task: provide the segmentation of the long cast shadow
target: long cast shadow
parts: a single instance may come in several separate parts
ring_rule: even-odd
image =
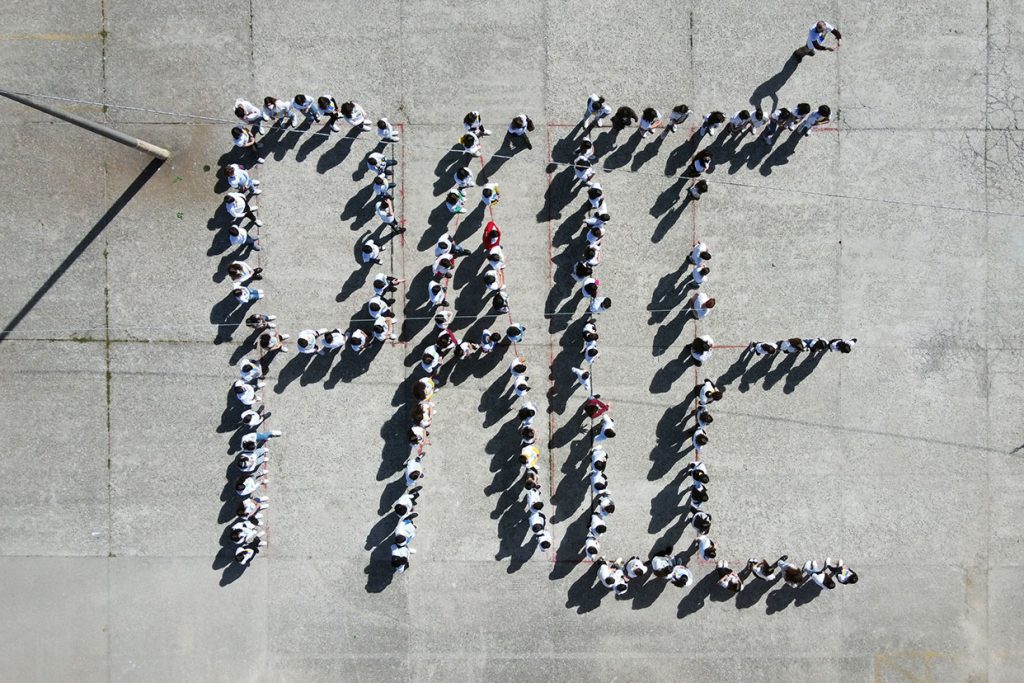
[[[32,295],[16,314],[9,320],[0,332],[0,344],[4,341],[69,269],[123,209],[156,173],[163,164],[162,160],[152,159],[141,172],[113,203],[94,225]]]
[[[768,113],[778,108],[779,99],[778,92],[795,72],[797,67],[797,62],[790,57],[777,72],[755,88],[749,100],[750,104],[755,108],[761,106]],[[771,98],[770,108],[764,108],[762,103],[765,98]]]

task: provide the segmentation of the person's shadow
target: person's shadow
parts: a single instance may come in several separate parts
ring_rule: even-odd
[[[749,100],[750,104],[755,108],[759,106],[765,98],[771,98],[771,106],[767,109],[761,108],[768,114],[777,109],[779,101],[778,92],[795,72],[797,67],[796,59],[789,57],[778,72],[756,87]]]

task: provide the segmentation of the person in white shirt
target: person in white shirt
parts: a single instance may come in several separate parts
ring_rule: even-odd
[[[409,566],[410,553],[411,554],[417,551],[407,545],[392,544],[390,547],[391,559],[391,565],[394,569],[396,573],[404,573]]]
[[[432,376],[440,366],[441,358],[440,354],[437,350],[436,346],[430,346],[425,349],[421,357],[420,364],[420,368]]]
[[[339,327],[335,329],[323,332],[320,341],[320,350],[317,352],[321,355],[325,355],[337,349],[343,348],[347,341],[347,336]]]
[[[615,424],[613,419],[606,413],[602,418],[593,442],[598,443],[614,438],[616,435]]]
[[[601,448],[592,448],[590,452],[591,458],[591,466],[594,470],[601,471],[605,470],[608,457],[607,452]]]
[[[263,291],[254,287],[237,287],[231,290],[231,294],[235,300],[242,304],[251,304],[263,298]]]
[[[467,166],[462,166],[454,173],[453,178],[455,182],[455,185],[458,190],[463,190],[474,186],[475,180],[473,173]]]
[[[780,576],[781,572],[779,565],[787,560],[789,556],[783,555],[779,559],[772,563],[768,563],[765,559],[757,558],[752,558],[747,561],[747,570],[760,579],[767,581],[774,581]]]
[[[524,336],[526,330],[525,326],[517,322],[512,322],[506,329],[506,339],[508,343],[522,343]]]
[[[394,199],[391,191],[396,185],[387,174],[380,173],[373,177],[371,185],[374,196],[384,199]]]
[[[247,497],[257,490],[261,486],[269,482],[265,472],[261,471],[248,476],[244,476],[237,481],[234,486],[235,494],[241,497]]]
[[[602,472],[595,470],[590,472],[590,486],[592,495],[598,495],[607,488],[608,484],[607,476]]]
[[[856,572],[849,568],[842,559],[834,560],[827,558],[825,564],[826,568],[830,571],[838,582],[844,585],[856,584],[859,578]]]
[[[703,428],[710,424],[714,421],[712,416],[705,406],[699,406],[695,412],[695,417],[698,427]]]
[[[703,534],[697,537],[696,541],[698,548],[698,555],[702,560],[707,561],[715,559],[717,554],[717,545],[706,535]]]
[[[743,583],[739,575],[728,567],[728,563],[724,560],[717,562],[716,570],[718,573],[719,579],[717,583],[720,587],[727,590],[732,593],[737,593],[741,591]]]
[[[368,340],[368,335],[363,329],[354,329],[348,338],[349,347],[353,352],[358,353],[362,352]]]
[[[787,586],[791,588],[799,588],[807,578],[801,568],[796,565],[786,561],[778,562],[778,568],[782,571],[782,576]]]
[[[800,103],[790,111],[793,113],[786,126],[787,129],[793,131],[811,112],[811,108],[809,103]]]
[[[259,406],[257,410],[249,409],[245,410],[240,416],[240,419],[243,425],[252,428],[259,426],[267,417],[262,411],[262,406]]]
[[[584,357],[584,361],[592,365],[599,357],[599,352],[596,342],[586,342],[583,349]]]
[[[270,125],[275,125],[287,114],[290,103],[272,96],[268,96],[263,99],[262,116],[263,122],[274,122]],[[261,128],[260,132],[262,132],[262,123]]]
[[[692,297],[689,303],[690,311],[690,317],[696,320],[703,320],[714,307],[716,303],[715,299],[702,292],[699,292]]]
[[[239,545],[248,545],[265,538],[265,532],[247,520],[243,520],[232,525],[230,535],[233,542]]]
[[[792,58],[799,64],[805,56],[814,56],[817,51],[834,51],[840,47],[842,37],[840,31],[824,20],[820,20],[809,29],[805,45],[794,51]],[[836,47],[828,47],[824,45],[827,33],[831,33],[836,39]]]
[[[370,122],[366,120],[368,116],[362,106],[353,101],[349,101],[342,104],[340,109],[342,117],[349,126],[358,127],[363,131],[368,131],[372,128]]]
[[[400,234],[405,232],[406,228],[398,226],[394,211],[393,200],[389,197],[383,197],[380,201],[376,202],[375,207],[376,214],[383,224],[390,226],[394,233]]]
[[[460,144],[462,145],[464,153],[474,157],[479,157],[481,153],[480,141],[478,136],[471,132],[465,132],[460,138]]]
[[[225,167],[225,171],[229,186],[237,192],[250,192],[255,195],[261,194],[262,190],[259,188],[260,182],[252,178],[250,173],[238,164],[230,164]]]
[[[553,536],[549,530],[545,528],[535,534],[534,538],[537,542],[540,549],[545,551],[551,548],[553,540]]]
[[[234,146],[242,149],[251,148],[256,156],[256,163],[261,164],[265,163],[265,158],[260,154],[259,150],[261,146],[257,141],[256,134],[242,127],[235,126],[231,130],[232,141]]]
[[[668,546],[660,550],[654,551],[650,560],[650,568],[655,577],[666,578],[671,574],[674,562],[672,558],[673,546]]]
[[[605,522],[606,515],[601,514],[596,511],[592,513],[589,533],[592,535],[599,536],[607,531],[607,526]]]
[[[606,102],[604,97],[595,93],[590,95],[588,99],[585,111],[582,119],[580,123],[581,127],[587,127],[590,122],[591,117],[593,117],[593,124],[599,127],[604,126],[603,119],[612,115],[612,109]]]
[[[845,339],[837,338],[829,341],[828,344],[829,351],[837,351],[845,354],[851,352],[853,348],[857,343],[857,338]]]
[[[529,516],[528,524],[533,533],[537,533],[544,529],[546,522],[546,516],[541,512],[537,510],[533,510]]]
[[[393,345],[397,343],[398,337],[394,330],[394,321],[392,317],[384,317],[376,320],[370,325],[374,340],[382,342],[387,341]]]
[[[466,213],[467,211],[464,205],[465,195],[460,191],[452,191],[447,194],[445,200],[445,206],[451,213],[455,214]]]
[[[590,182],[587,197],[591,210],[596,214],[607,213],[607,204],[605,195],[600,184],[596,182]]]
[[[525,375],[514,377],[513,386],[513,392],[518,398],[525,398],[530,390],[529,377]]]
[[[234,382],[232,391],[236,399],[244,405],[251,406],[262,401],[262,397],[257,390],[263,386],[263,382],[257,382],[255,386],[240,379]]]
[[[407,489],[415,487],[420,480],[425,476],[422,464],[421,455],[417,455],[408,460],[404,472],[405,484]]]
[[[258,216],[259,208],[255,206],[251,206],[243,194],[235,192],[229,192],[224,197],[223,203],[226,210],[233,220],[234,225],[244,219],[251,219],[254,224],[258,226],[262,226],[262,222]]]
[[[488,136],[492,134],[490,130],[486,129],[484,126],[480,112],[474,110],[466,114],[463,121],[464,127],[466,131],[473,133],[478,136]]]
[[[253,127],[253,130],[257,130],[262,120],[262,111],[249,101],[240,98],[235,100],[234,113],[237,118]]]
[[[239,226],[231,226],[228,230],[229,242],[231,246],[248,246],[254,251],[261,251],[262,248],[258,238],[249,233],[246,229]]]
[[[242,566],[247,566],[256,555],[264,543],[262,538],[261,540],[247,546],[239,546],[235,552],[235,561]]]
[[[586,558],[592,562],[596,561],[601,556],[601,545],[599,540],[596,536],[588,535],[584,542],[583,551]]]
[[[831,109],[826,105],[821,105],[815,111],[808,115],[799,128],[797,132],[804,135],[809,135],[813,127],[830,122]]]
[[[243,359],[239,365],[240,378],[245,382],[254,382],[260,379],[262,375],[262,369],[258,360],[250,359]]]
[[[526,490],[525,499],[525,506],[528,511],[537,510],[543,510],[544,504],[540,491],[536,489],[530,489]]]
[[[235,465],[239,471],[246,474],[250,474],[258,470],[269,458],[268,450],[262,447],[252,451],[237,453],[235,460]]]
[[[416,513],[413,512],[400,519],[394,531],[394,541],[396,545],[403,546],[407,546],[416,535],[416,527],[412,519],[416,517]]]
[[[382,118],[377,121],[376,127],[377,129],[377,134],[381,142],[386,143],[396,143],[400,141],[399,137],[395,132],[390,123],[386,118]]]
[[[440,306],[443,307],[448,306],[446,299],[446,289],[440,282],[433,281],[428,284],[428,301],[431,306],[436,307]]]
[[[668,122],[662,134],[665,137],[676,131],[678,125],[684,121],[689,117],[690,113],[689,107],[683,103],[674,107],[670,113]]]
[[[386,245],[378,245],[372,238],[367,238],[361,248],[360,254],[361,260],[363,264],[375,264],[379,265],[383,262],[380,257],[381,252],[386,250]]]
[[[393,172],[392,167],[397,164],[397,160],[388,158],[380,152],[373,152],[368,155],[366,163],[368,171],[376,175],[391,175]]]
[[[671,572],[667,578],[677,587],[683,588],[693,582],[692,572],[684,565],[679,564],[672,567]]]
[[[646,138],[654,132],[654,129],[661,125],[661,114],[655,108],[649,107],[643,110],[640,117],[639,126],[642,138]]]
[[[727,133],[740,134],[751,124],[751,115],[750,111],[745,109],[737,112],[731,118],[727,127]]]
[[[783,128],[788,128],[793,119],[793,115],[788,108],[781,108],[772,112],[769,117],[769,120],[762,138],[769,146],[773,144],[776,136]]]
[[[640,579],[644,577],[648,573],[649,569],[646,563],[645,563],[636,556],[632,556],[625,564],[624,570],[629,580]]]
[[[605,490],[596,497],[594,501],[594,507],[606,516],[612,514],[616,510],[614,501],[609,493]]]
[[[603,586],[609,589],[613,589],[618,580],[617,574],[618,568],[615,563],[610,563],[603,557],[598,560],[599,565],[598,570],[598,579]]]
[[[781,352],[786,354],[799,353],[805,351],[807,348],[803,338],[790,338],[785,340],[780,340],[777,344],[778,348]]]
[[[227,271],[227,275],[234,285],[239,286],[246,284],[251,280],[262,280],[262,268],[252,268],[246,261],[237,260],[231,262],[228,266]]]
[[[696,267],[702,266],[706,260],[711,260],[711,254],[707,245],[702,242],[698,242],[692,249],[688,257],[689,263]]]
[[[397,286],[406,282],[406,279],[401,279],[382,273],[378,273],[374,278],[372,282],[373,289],[376,296],[384,296],[389,293],[397,292]]]
[[[316,105],[321,114],[329,117],[328,124],[333,132],[340,132],[340,128],[337,124],[337,121],[340,116],[340,109],[334,97],[328,94],[320,96],[317,100]]]
[[[499,203],[501,196],[499,186],[495,183],[486,183],[481,190],[481,201],[484,206],[490,206]]]
[[[709,478],[706,465],[700,460],[696,460],[689,463],[684,470],[683,475],[684,477],[692,476],[697,482],[707,483],[709,482]]]
[[[773,355],[778,352],[778,347],[774,344],[767,342],[756,342],[752,341],[749,347],[752,352],[758,356]]]
[[[574,159],[578,159],[582,158],[590,161],[595,155],[594,145],[589,136],[583,136],[580,140],[573,154]]]
[[[715,134],[717,127],[726,120],[725,114],[720,111],[714,111],[704,116],[702,125],[698,130],[698,135],[702,137]]]
[[[699,457],[703,453],[703,449],[709,442],[709,438],[707,435],[706,430],[702,427],[700,427],[693,432],[692,441],[693,449]]]
[[[394,303],[394,301],[389,301],[379,296],[375,295],[368,300],[367,305],[367,310],[372,319],[377,319],[383,317],[392,317],[394,314],[389,305]]]
[[[699,391],[699,402],[701,406],[706,406],[715,401],[721,400],[723,396],[723,391],[718,388],[711,379],[705,379]]]
[[[604,296],[596,296],[592,299],[588,310],[592,314],[596,315],[605,312],[610,308],[612,303],[610,297]]]
[[[526,114],[522,113],[513,118],[509,125],[507,130],[508,134],[517,137],[522,137],[534,130],[534,123]]]
[[[710,532],[712,519],[709,513],[702,511],[698,511],[692,515],[691,522],[692,527],[704,536]]]
[[[714,343],[712,338],[708,335],[701,335],[696,337],[690,345],[690,353],[694,363],[699,367],[703,365],[710,357],[712,353]]]
[[[321,122],[322,114],[315,101],[309,96],[302,94],[297,94],[293,99],[291,104],[292,112],[289,116],[292,127],[298,127],[301,117],[309,121]]]
[[[575,179],[585,185],[590,186],[591,182],[595,175],[591,162],[588,158],[581,156],[575,159],[573,165]]]
[[[300,332],[296,337],[296,346],[300,354],[311,354],[316,353],[320,350],[318,344],[320,337],[328,331],[325,329],[316,330],[308,329]]]

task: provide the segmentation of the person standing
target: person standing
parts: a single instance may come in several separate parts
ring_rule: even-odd
[[[819,20],[816,24],[809,29],[806,44],[794,51],[792,58],[799,64],[805,56],[813,56],[819,51],[835,51],[840,47],[842,36],[839,30],[824,20]],[[836,38],[836,47],[828,47],[823,44],[829,32]]]
[[[620,131],[640,119],[634,109],[627,106],[620,106],[611,118],[612,128],[615,131]]]
[[[612,114],[612,109],[606,102],[605,98],[595,93],[590,96],[580,125],[586,127],[589,122],[591,117],[593,117],[593,124],[601,128],[604,124],[602,120]]]

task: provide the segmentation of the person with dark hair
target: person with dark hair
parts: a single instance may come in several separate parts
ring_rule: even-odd
[[[243,566],[248,565],[264,545],[263,537],[247,545],[241,545],[236,549],[234,558],[237,563]]]
[[[796,337],[778,341],[777,345],[780,351],[786,354],[799,353],[807,350],[807,346],[803,339]]]
[[[459,141],[463,148],[463,152],[471,156],[478,157],[481,155],[481,150],[479,138],[474,132],[466,132],[461,136]],[[471,183],[467,187],[473,185]],[[459,189],[462,189],[460,185]]]
[[[615,512],[616,507],[614,501],[609,493],[605,490],[600,493],[594,500],[594,508],[601,510],[606,516]]]
[[[692,436],[692,445],[695,452],[698,457],[702,455],[704,447],[709,443],[709,438],[706,431],[703,427],[698,427],[694,432]]]
[[[703,265],[704,261],[711,259],[711,253],[707,245],[702,242],[697,242],[691,250],[688,256],[689,263],[696,267],[699,267]]]
[[[581,158],[589,161],[593,159],[595,155],[595,151],[593,141],[587,136],[583,136],[580,140],[574,152],[574,158],[579,159]]]
[[[594,442],[599,443],[613,438],[616,436],[616,432],[614,420],[607,414],[602,416],[600,424],[596,428],[596,433],[594,437]]]
[[[595,93],[590,95],[588,99],[585,111],[580,124],[581,126],[586,127],[590,121],[593,116],[593,124],[599,127],[604,126],[603,119],[612,115],[612,109],[606,102],[605,98]]]
[[[237,225],[244,219],[249,219],[258,227],[264,224],[258,217],[259,207],[251,205],[248,200],[243,194],[236,192],[230,192],[225,194],[223,200],[224,208],[231,217],[233,225]]]
[[[688,345],[690,349],[690,354],[695,365],[701,367],[711,356],[714,344],[713,339],[708,335],[700,335],[694,338],[692,343]]]
[[[526,327],[520,323],[514,322],[507,327],[505,336],[508,343],[513,343],[517,344],[522,342],[526,331]]]
[[[771,145],[774,143],[776,135],[781,131],[783,127],[788,127],[793,119],[793,115],[788,108],[781,108],[772,112],[762,138],[766,144]]]
[[[817,338],[804,338],[804,344],[809,353],[821,353],[829,351],[829,346],[828,341],[819,337]]]
[[[270,126],[277,125],[287,114],[290,103],[272,96],[268,96],[263,99],[262,116],[262,122],[274,122]],[[262,123],[260,125],[260,131],[262,134]]]
[[[808,115],[799,128],[797,132],[804,135],[809,135],[813,127],[830,122],[831,110],[827,105],[821,105],[815,111]]]
[[[499,203],[501,198],[500,188],[497,183],[487,183],[482,187],[481,194],[481,203],[485,206],[491,206]]]
[[[748,348],[755,354],[759,356],[768,355],[773,355],[778,352],[778,346],[768,342],[756,342],[752,341]]]
[[[617,109],[615,113],[611,118],[612,127],[613,131],[620,131],[626,127],[639,120],[639,117],[633,109],[627,106],[622,106]]]
[[[799,103],[795,108],[791,109],[792,115],[786,127],[791,131],[795,129],[811,112],[811,108],[809,103]]]
[[[689,117],[690,113],[689,107],[683,103],[674,107],[670,113],[668,123],[662,133],[662,137],[667,137],[670,133],[674,133],[678,125],[684,121]]]
[[[629,580],[642,579],[650,571],[648,565],[635,555],[625,562],[624,570]]]
[[[417,450],[417,454],[407,460],[404,472],[405,485],[407,489],[414,488],[425,475],[422,464],[422,459],[423,455],[422,446]]]
[[[728,567],[728,563],[724,560],[720,560],[715,567],[719,577],[717,584],[721,587],[732,593],[739,593],[742,589],[743,583],[741,577],[735,572]]]
[[[767,581],[774,581],[781,575],[780,565],[788,559],[788,555],[783,555],[772,563],[768,563],[765,559],[757,558],[748,559],[746,570],[750,572],[757,578]]]
[[[590,474],[590,481],[591,493],[596,496],[606,489],[608,485],[608,480],[606,475],[602,472],[598,470],[592,470]]]
[[[814,581],[820,588],[830,590],[835,588],[835,580],[833,579],[832,572],[828,567],[822,567],[817,561],[809,560],[805,564],[803,570],[804,575]]]
[[[587,192],[587,198],[591,210],[598,214],[607,213],[606,197],[600,184],[595,182],[591,182]]]
[[[575,179],[584,185],[589,187],[595,175],[590,159],[584,156],[577,156],[573,163],[573,167]]]
[[[692,477],[694,480],[705,484],[709,482],[706,465],[700,460],[695,460],[687,464],[686,468],[684,468],[683,475],[684,478],[688,476]]]
[[[713,158],[711,152],[705,149],[698,154],[691,163],[685,174],[688,177],[696,178],[702,174],[709,171]]]
[[[702,137],[715,134],[717,127],[725,121],[726,117],[724,113],[720,111],[714,111],[704,116],[702,125],[698,130],[698,135]]]
[[[453,179],[457,190],[461,191],[474,186],[475,180],[473,173],[468,166],[462,166],[457,169],[453,175]]]
[[[857,343],[857,338],[843,339],[837,338],[829,341],[828,343],[830,351],[837,351],[846,354],[851,352],[853,348]]]
[[[407,545],[400,545],[395,543],[390,546],[391,561],[391,565],[394,569],[396,573],[404,573],[410,566],[409,560],[411,554],[416,552],[416,550]]]
[[[534,534],[534,538],[537,542],[539,548],[545,551],[551,548],[553,540],[553,537],[550,531],[546,527],[540,531]]]
[[[819,20],[808,32],[806,44],[795,50],[791,57],[799,64],[805,56],[813,56],[819,51],[836,51],[840,46],[842,37],[840,31],[835,27],[823,20]],[[831,33],[836,39],[836,47],[829,47],[825,46],[824,42],[828,33]]]
[[[508,134],[515,137],[523,137],[529,132],[534,131],[535,127],[534,122],[526,114],[522,113],[512,119],[507,130]]]
[[[340,116],[340,109],[334,97],[328,94],[320,96],[317,100],[316,105],[321,114],[329,116],[328,124],[333,132],[340,132],[340,128],[336,122]]]
[[[264,350],[264,354],[268,354],[279,350],[287,354],[288,348],[282,344],[292,337],[290,335],[279,333],[276,328],[268,328],[268,330],[262,333],[259,338],[258,344],[260,348]]]
[[[400,141],[399,137],[395,132],[387,118],[381,118],[376,122],[377,134],[381,142],[386,143],[396,143]]]
[[[714,421],[712,416],[705,406],[699,406],[695,412],[695,417],[698,427],[703,428],[710,424]]]
[[[709,379],[705,379],[699,390],[699,402],[701,406],[706,406],[715,401],[721,400],[723,396],[723,391],[716,386],[713,381]]]
[[[660,578],[667,578],[672,572],[674,563],[672,557],[673,548],[671,545],[653,552],[649,564],[651,570],[654,575]]]
[[[380,257],[381,253],[386,250],[386,245],[379,245],[371,238],[367,238],[360,250],[360,257],[363,264],[367,264],[371,263],[381,265],[382,261]]]
[[[698,292],[689,301],[689,317],[695,320],[703,320],[716,305],[716,300],[702,292]]]
[[[610,309],[612,302],[609,296],[596,296],[592,298],[588,311],[593,315],[598,315]]]
[[[730,120],[726,128],[726,133],[737,134],[742,133],[747,127],[751,125],[751,114],[749,110],[744,109],[736,112]]]
[[[689,196],[695,201],[700,199],[704,194],[708,192],[709,187],[707,181],[701,179],[693,183],[688,189]]]
[[[712,519],[710,514],[706,512],[701,511],[694,514],[691,519],[691,524],[695,530],[697,530],[699,534],[704,535],[708,534],[710,532]]]
[[[242,149],[251,148],[256,158],[256,163],[261,164],[265,163],[265,159],[259,151],[260,145],[257,141],[257,134],[250,131],[242,127],[235,126],[231,130],[231,134],[234,146]]]
[[[597,419],[604,415],[610,408],[609,404],[602,401],[596,397],[591,397],[584,403],[584,409],[590,419]]]
[[[782,571],[782,576],[787,586],[791,588],[798,588],[804,583],[806,577],[800,567],[786,561],[779,561],[776,566]]]
[[[639,127],[641,131],[641,137],[646,138],[654,132],[654,129],[660,126],[662,121],[660,112],[653,107],[649,107],[644,109],[640,118]]]
[[[705,533],[697,537],[696,541],[698,548],[698,556],[703,560],[707,561],[715,559],[717,554],[717,546]]]
[[[474,110],[466,114],[463,120],[463,124],[466,131],[473,134],[478,137],[488,136],[492,134],[491,131],[485,128],[479,111]]]
[[[693,576],[691,571],[683,564],[677,564],[672,567],[670,574],[667,577],[675,587],[685,587],[693,581]]]
[[[591,449],[590,453],[591,457],[591,468],[602,473],[606,468],[608,456],[606,451],[602,448],[596,447]]]
[[[347,101],[340,106],[341,115],[347,124],[362,131],[369,131],[372,127],[371,123],[367,120],[367,114],[361,105],[353,101]]]
[[[353,352],[358,354],[362,352],[366,345],[368,340],[368,334],[362,329],[357,328],[351,332],[348,338],[349,349]]]
[[[240,98],[235,100],[234,112],[235,116],[241,121],[249,125],[251,130],[255,133],[261,132],[261,125],[263,118],[263,112],[252,103],[244,99]]]
[[[858,579],[858,575],[851,569],[840,559],[834,561],[830,558],[827,558],[825,563],[827,570],[828,568],[840,584],[848,585],[857,583]]]

